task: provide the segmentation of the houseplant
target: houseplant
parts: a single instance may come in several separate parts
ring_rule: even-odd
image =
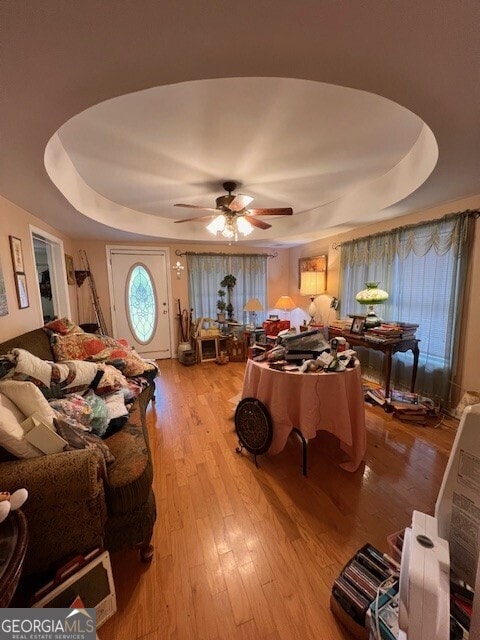
[[[228,315],[228,319],[231,320],[233,319],[233,306],[231,302],[231,296],[233,288],[236,283],[236,277],[231,274],[226,274],[220,284],[222,287],[227,289],[227,293],[228,303],[226,308]]]
[[[224,298],[225,298],[226,292],[223,288],[218,290],[217,311],[217,318],[219,322],[224,322],[226,317],[225,310],[227,305]]]

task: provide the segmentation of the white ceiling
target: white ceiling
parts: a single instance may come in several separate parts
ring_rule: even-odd
[[[174,224],[175,219],[192,217],[196,211],[173,207],[175,201],[212,207],[225,179],[239,182],[238,192],[254,196],[253,207],[292,206],[294,217],[264,219],[273,225],[269,231],[254,230],[247,244],[289,246],[480,192],[479,128],[480,92],[479,3],[429,0],[394,2],[368,0],[361,3],[309,1],[241,2],[184,0],[180,3],[81,0],[77,3],[50,0],[1,3],[2,41],[0,121],[2,153],[0,194],[68,234],[81,238],[213,241],[201,222]]]

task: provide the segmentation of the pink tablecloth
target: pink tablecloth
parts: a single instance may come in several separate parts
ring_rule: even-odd
[[[284,448],[290,433],[294,427],[298,428],[307,440],[315,437],[317,430],[324,430],[333,434],[340,440],[341,449],[349,456],[349,461],[341,464],[347,471],[355,471],[363,459],[366,449],[365,413],[360,366],[337,373],[314,373],[284,372],[270,369],[267,364],[248,360],[243,383],[242,398],[249,397],[257,398],[266,406],[270,413],[274,429],[273,440],[268,453],[273,454],[278,453]]]

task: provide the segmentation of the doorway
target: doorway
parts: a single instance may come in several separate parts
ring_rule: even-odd
[[[33,252],[37,274],[37,293],[40,303],[39,307],[42,315],[41,320],[44,323],[59,317],[71,317],[70,305],[66,275],[63,242],[51,234],[30,225],[30,230]]]
[[[107,255],[113,336],[117,338],[126,338],[139,354],[146,358],[159,359],[171,358],[172,319],[170,313],[170,300],[169,257],[167,249],[143,249],[124,247],[107,247]]]

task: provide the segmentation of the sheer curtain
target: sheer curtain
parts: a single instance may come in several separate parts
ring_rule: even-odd
[[[470,245],[469,240],[474,230],[472,217],[467,213],[451,214],[439,220],[404,227],[341,244],[341,298],[345,314],[365,314],[365,308],[355,301],[355,294],[365,287],[367,281],[380,282],[380,287],[389,293],[389,299],[385,304],[376,307],[376,313],[387,321],[405,321],[419,324],[416,335],[420,342],[420,357],[416,390],[421,393],[447,404],[455,371],[455,358]],[[398,388],[408,388],[411,374],[412,356],[408,353],[395,355],[392,370],[392,384]],[[382,369],[382,355],[366,349],[361,355],[362,364],[367,372],[377,378]]]
[[[236,278],[236,284],[232,292],[232,303],[234,310],[234,318],[239,322],[249,322],[248,312],[243,311],[243,307],[252,296],[258,298],[266,311],[267,269],[267,254],[230,254],[190,253],[186,252],[189,278],[189,301],[192,308],[194,317],[216,318],[217,310],[218,290],[222,288],[220,284],[226,274],[233,274]],[[261,323],[265,317],[265,311],[257,313],[257,323]]]

